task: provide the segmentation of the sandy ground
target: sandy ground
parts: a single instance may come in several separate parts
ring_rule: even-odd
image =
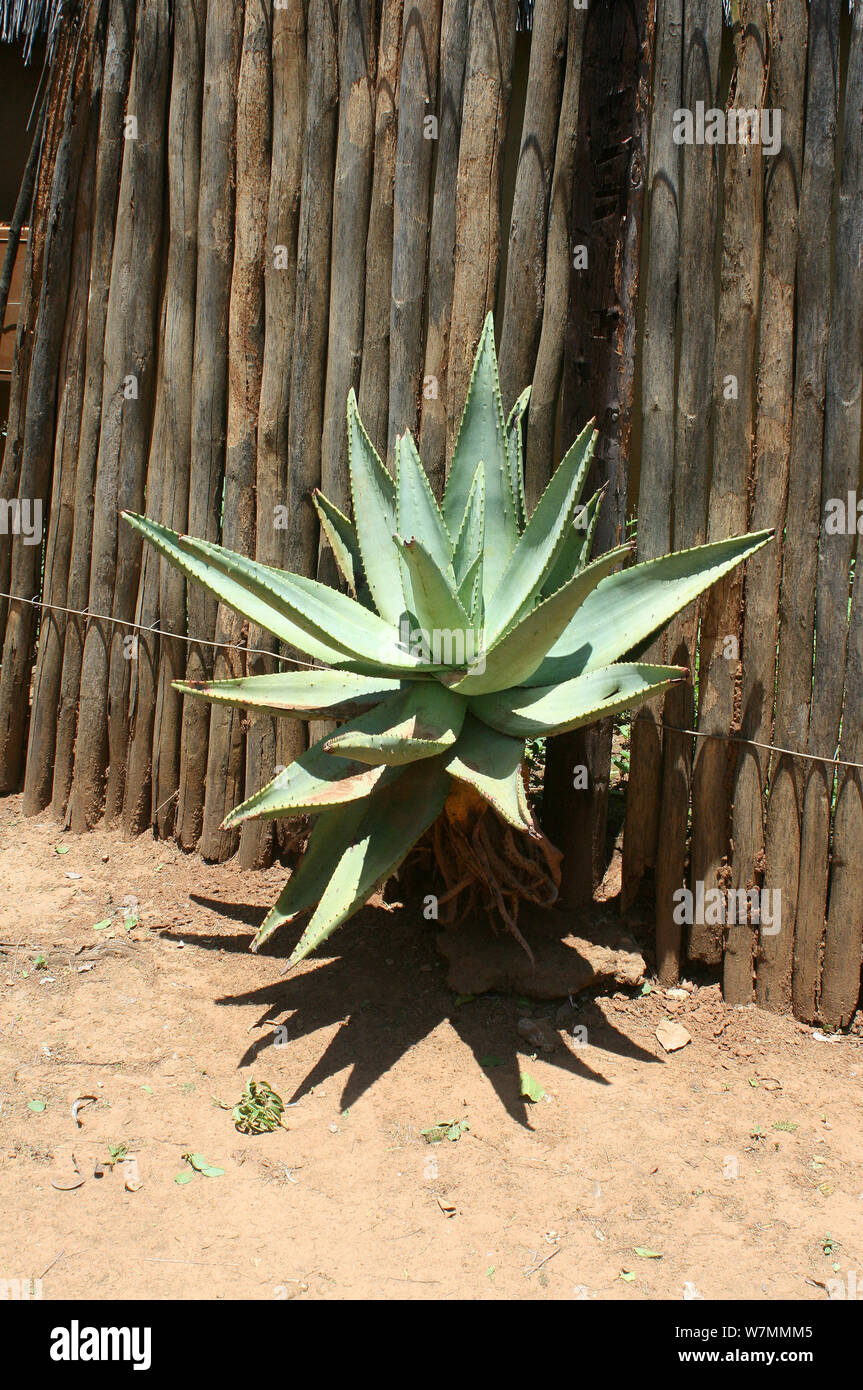
[[[251,956],[247,943],[285,874],[212,867],[146,835],[130,843],[108,830],[75,839],[46,816],[22,820],[18,797],[0,803],[0,1279],[41,1278],[44,1298],[684,1299],[826,1299],[828,1282],[855,1274],[863,1292],[863,1037],[820,1043],[805,1026],[756,1011],[727,1009],[709,982],[677,1000],[658,990],[581,997],[573,1023],[586,1029],[586,1046],[562,1030],[556,1052],[534,1056],[516,1026],[528,1014],[555,1022],[557,1008],[495,995],[459,1002],[447,987],[432,928],[417,911],[368,911],[334,937],[329,955],[282,976],[288,940],[269,956]],[[249,1077],[268,1081],[286,1101],[286,1129],[256,1137],[237,1133],[229,1111]],[[683,1022],[693,1041],[672,1055],[662,1051],[654,1030],[667,1017]],[[178,1184],[190,1151],[224,1172]],[[422,1130],[464,1119],[460,1138],[429,1145]],[[93,1172],[112,1152],[122,1144],[137,1164]],[[536,1104],[519,1096],[522,1070],[546,1092]]]

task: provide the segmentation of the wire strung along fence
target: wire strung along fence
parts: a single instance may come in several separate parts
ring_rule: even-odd
[[[0,536],[0,788],[82,832],[103,818],[133,834],[150,828],[209,858],[262,866],[288,844],[280,823],[222,830],[224,813],[300,752],[301,726],[180,697],[173,681],[266,672],[295,656],[186,581],[118,522],[123,507],[306,575],[332,576],[309,493],[316,486],[349,508],[344,407],[352,386],[375,446],[391,460],[396,434],[413,429],[434,490],[441,493],[484,314],[496,310],[504,408],[532,381],[525,445],[528,501],[535,502],[559,453],[593,414],[601,431],[589,488],[606,487],[597,540],[602,549],[619,541],[635,512],[640,559],[751,528],[774,527],[776,542],[674,623],[646,658],[689,665],[696,675],[634,721],[623,849],[622,906],[653,892],[658,973],[669,984],[690,959],[721,966],[727,998],[845,1026],[857,1007],[863,934],[863,734],[863,613],[852,578],[860,480],[863,343],[863,8],[829,0],[706,0],[237,0],[98,0],[29,6],[17,0],[1,9],[5,33],[30,36],[46,21],[52,34],[0,492],[7,533]],[[606,867],[611,723],[549,742],[543,816],[565,854],[562,898],[572,908],[588,900]]]

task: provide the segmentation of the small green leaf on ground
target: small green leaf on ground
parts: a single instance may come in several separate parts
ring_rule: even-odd
[[[140,1088],[149,1095],[153,1095],[153,1090],[151,1086],[145,1084]]]
[[[457,1007],[474,1001],[476,996],[472,994],[460,994],[455,997],[454,1002],[454,1006]]]
[[[471,1128],[466,1119],[462,1120],[439,1120],[438,1125],[429,1125],[428,1129],[420,1130],[426,1144],[441,1144],[445,1138],[454,1144]]]
[[[619,1277],[622,1281],[631,1282],[636,1279],[636,1273],[629,1271],[621,1270]]]
[[[216,1177],[224,1175],[224,1169],[209,1164],[202,1154],[198,1153],[187,1152],[182,1155],[183,1159],[190,1164],[195,1171],[199,1172],[208,1177]]]
[[[66,846],[59,845],[55,847],[55,853],[59,855],[64,855],[69,852],[70,846],[66,845]]]
[[[535,1104],[546,1097],[546,1093],[540,1084],[531,1076],[525,1072],[520,1072],[520,1094]]]
[[[108,919],[104,919],[93,925],[92,929],[95,931],[101,931],[106,929],[111,926],[111,920],[109,917]]]
[[[659,1259],[663,1258],[662,1254],[646,1247],[634,1247],[635,1252],[638,1257],[644,1259]]]
[[[446,1139],[452,1142],[457,1142],[463,1134],[469,1131],[470,1127],[466,1118],[461,1120],[451,1120],[440,1122],[421,1131],[422,1136],[429,1145],[439,1143]]]
[[[184,1185],[192,1181],[195,1175],[194,1171],[190,1169],[186,1169],[175,1176],[174,1182],[179,1185]]]
[[[500,1057],[493,1055],[488,1055],[480,1059],[480,1065],[484,1068],[492,1068],[497,1067],[503,1064]]]
[[[47,1107],[47,1102],[41,1099],[34,1099],[27,1102],[28,1108],[35,1113],[43,1113]]]

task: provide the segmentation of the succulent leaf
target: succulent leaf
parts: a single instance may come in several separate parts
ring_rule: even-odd
[[[322,669],[297,672],[284,672],[208,682],[174,682],[174,688],[183,693],[242,708],[259,709],[283,716],[307,720],[319,718],[348,719],[365,711],[401,688],[400,680],[382,676],[374,677]]]
[[[491,727],[518,739],[561,734],[633,707],[660,694],[672,684],[689,676],[686,668],[621,663],[607,666],[558,685],[503,690],[471,699],[470,707],[473,714]]]
[[[484,693],[524,684],[543,661],[546,654],[570,622],[573,614],[602,580],[632,551],[628,544],[608,552],[588,566],[554,594],[542,602],[513,626],[488,649],[483,662],[459,680],[443,677],[463,694],[471,695]]]
[[[355,801],[323,811],[314,822],[304,855],[289,879],[278,899],[268,913],[253,940],[251,950],[256,951],[282,926],[292,921],[299,913],[312,907],[318,902],[339,863],[345,848],[366,812],[367,804],[363,801]]]
[[[365,608],[352,598],[316,580],[270,568],[211,543],[183,536],[179,539],[180,548],[210,562],[215,568],[245,585],[248,591],[261,597],[286,613],[296,625],[319,640],[332,639],[351,656],[377,666],[407,671],[423,664],[400,645],[398,631],[376,613]]]
[[[480,337],[463,415],[453,454],[452,466],[445,490],[442,510],[450,535],[459,535],[478,460],[483,462],[485,479],[485,534],[482,584],[484,597],[487,601],[496,588],[518,538],[518,527],[515,498],[513,493],[505,424],[501,402],[492,316],[488,314]]]
[[[423,543],[417,539],[406,540],[398,536],[396,542],[404,561],[409,578],[411,611],[430,643],[435,633],[465,632],[471,626],[469,617],[462,606],[447,574],[439,568]],[[430,653],[426,658],[427,662],[432,662]]]
[[[412,682],[398,697],[386,701],[351,723],[350,727],[336,732],[324,744],[326,751],[373,765],[398,766],[445,752],[456,742],[466,715],[466,702],[436,681]]]
[[[339,569],[355,597],[360,598],[363,587],[362,560],[354,526],[346,516],[318,490],[313,489],[311,496],[322,529],[331,547]]]
[[[453,567],[457,584],[461,587],[469,571],[475,567],[477,559],[482,556],[484,539],[484,501],[485,485],[483,465],[481,461],[477,466],[472,483],[462,524],[455,543],[453,559]]]
[[[352,388],[348,398],[348,457],[355,529],[367,582],[379,614],[390,623],[398,624],[405,607],[399,556],[391,540],[397,529],[395,483],[376,452],[360,420],[355,394]]]
[[[517,543],[497,589],[486,606],[485,621],[487,639],[490,643],[519,616],[530,609],[540,593],[543,580],[563,545],[589,469],[597,436],[592,421],[575,441],[554,473]]]
[[[457,595],[459,602],[468,616],[473,627],[478,627],[477,610],[481,578],[482,555],[479,553],[466,573],[458,588]]]
[[[365,903],[377,884],[391,875],[414,844],[441,812],[449,789],[450,780],[439,759],[428,759],[402,770],[387,769],[358,826],[351,836],[324,890],[314,914],[289,960],[289,965],[295,965],[319,945],[356,910]]]
[[[774,534],[769,530],[712,543],[644,562],[605,580],[584,603],[534,672],[522,681],[526,684],[543,685],[558,682],[616,661],[659,630],[697,596],[766,544]]]
[[[528,804],[523,775],[524,741],[497,731],[468,714],[458,740],[446,765],[447,771],[451,776],[472,786],[492,805],[505,821],[524,832],[533,833],[535,828]]]
[[[523,418],[528,408],[532,388],[528,386],[517,398],[507,419],[506,432],[510,466],[511,483],[516,505],[517,520],[520,529],[524,527],[527,518],[525,496],[523,450]]]
[[[181,537],[166,527],[129,512],[122,512],[124,519],[189,578],[196,580],[227,605],[288,644],[305,652],[315,659],[337,667],[356,664],[348,652],[334,641],[315,636],[295,622],[273,599],[252,591],[237,577],[219,571],[209,562],[180,545]]]
[[[542,594],[547,596],[553,593],[587,565],[589,558],[600,507],[605,493],[605,488],[600,488],[582,507],[577,507],[555,559],[548,571],[542,585]]]
[[[326,751],[329,734],[310,747],[278,774],[265,786],[232,810],[224,820],[224,828],[232,828],[252,818],[268,819],[286,815],[310,814],[367,796],[381,776],[382,767],[373,767],[347,756],[340,756]],[[365,716],[359,717],[343,727],[347,732]],[[397,694],[388,698],[387,704],[399,700]]]
[[[407,432],[398,438],[396,448],[397,470],[397,507],[396,514],[398,534],[408,540],[416,538],[421,541],[440,570],[445,573],[452,570],[453,545],[419,456],[413,437]]]

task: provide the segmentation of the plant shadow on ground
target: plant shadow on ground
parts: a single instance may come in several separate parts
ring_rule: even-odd
[[[520,1093],[520,1072],[531,1065],[518,1059],[531,1056],[531,1048],[517,1032],[518,1019],[528,1013],[554,1016],[559,1002],[527,1002],[512,995],[483,994],[460,1004],[445,982],[445,968],[434,944],[438,925],[423,920],[420,909],[407,906],[395,912],[367,908],[346,925],[318,956],[289,976],[247,992],[220,997],[216,1002],[226,1007],[259,1004],[261,1011],[257,1026],[268,1031],[251,1042],[237,1066],[252,1066],[272,1044],[272,1030],[283,1025],[287,1031],[286,1056],[292,1041],[341,1024],[321,1056],[286,1100],[295,1101],[311,1089],[350,1068],[339,1103],[345,1110],[419,1042],[448,1020],[489,1080],[510,1117],[530,1130],[530,1106]],[[578,1023],[584,1025],[595,1057],[597,1049],[651,1063],[660,1061],[612,1026],[589,993],[581,996]],[[602,1085],[612,1084],[563,1040],[555,1052],[540,1059],[570,1075]],[[257,927],[261,908],[191,895],[195,902],[241,923]],[[185,943],[205,949],[247,950],[249,937],[199,934],[183,929]],[[265,948],[268,958],[287,958],[296,934],[288,930]],[[339,953],[327,958],[327,947]]]

